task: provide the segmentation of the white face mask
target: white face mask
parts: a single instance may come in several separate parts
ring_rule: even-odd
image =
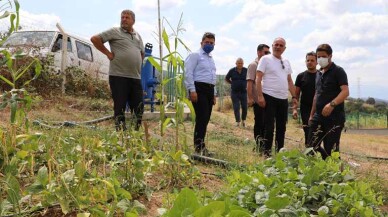
[[[329,62],[329,58],[327,57],[328,58],[321,57],[319,58],[318,59],[318,63],[322,68],[326,68],[324,67],[328,66]]]

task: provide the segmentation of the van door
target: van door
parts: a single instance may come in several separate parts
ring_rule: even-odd
[[[77,53],[78,61],[78,66],[83,69],[84,69],[86,73],[94,78],[99,78],[99,71],[100,66],[96,61],[96,59],[93,53],[91,45],[83,42],[81,41],[76,40],[75,44],[76,44]]]
[[[59,70],[57,71],[60,72],[62,57],[61,58],[62,54],[61,50],[62,48],[62,38],[63,38],[62,34],[58,33],[51,50],[53,52],[54,56],[54,63],[55,67]],[[67,62],[66,67],[68,67],[74,65],[75,65],[76,59],[76,55],[75,57],[73,46],[72,39],[69,35],[68,37],[67,44]]]

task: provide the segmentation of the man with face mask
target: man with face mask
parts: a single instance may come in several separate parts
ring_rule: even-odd
[[[298,101],[300,97],[300,112],[302,121],[302,125],[305,137],[305,145],[307,146],[308,142],[308,138],[309,130],[308,123],[312,107],[314,95],[315,95],[315,84],[317,71],[316,66],[317,68],[317,58],[315,52],[310,52],[306,54],[306,58],[305,62],[307,69],[306,71],[299,73],[296,79],[295,84],[295,95]],[[297,105],[295,105],[293,109],[293,116],[296,117],[298,113],[297,112]]]
[[[215,87],[216,81],[216,67],[211,52],[214,48],[215,42],[215,34],[207,32],[203,36],[200,44],[201,48],[196,52],[191,53],[185,60],[185,76],[184,81],[186,88],[189,93],[189,98],[193,105],[196,115],[196,120],[194,132],[194,144],[195,152],[201,155],[210,156],[211,154],[206,147],[205,142],[205,137],[208,123],[209,123],[213,105],[216,103],[216,91]]]
[[[130,10],[123,10],[121,14],[121,26],[112,28],[92,37],[91,40],[95,47],[104,54],[105,54],[110,61],[109,72],[109,83],[112,95],[114,106],[114,114],[116,130],[126,130],[125,117],[124,113],[128,102],[131,111],[135,118],[135,130],[138,130],[141,125],[141,121],[144,108],[143,101],[143,92],[141,84],[141,69],[142,61],[144,58],[144,45],[141,36],[134,30],[133,26],[135,22],[135,14]],[[110,50],[107,49],[104,44],[105,42],[109,42]]]
[[[316,51],[318,62],[321,68],[317,75],[316,84],[316,91],[310,116],[309,146],[314,148],[315,151],[319,152],[324,160],[329,156],[330,156],[333,150],[338,152],[339,150],[341,132],[344,126],[345,118],[344,101],[349,95],[347,75],[343,68],[332,62],[332,49],[330,45],[326,44],[322,44],[317,47]],[[323,147],[321,147],[321,143],[323,140]]]

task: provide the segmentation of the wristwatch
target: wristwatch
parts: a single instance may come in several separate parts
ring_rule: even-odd
[[[336,105],[337,104],[333,101],[331,101],[330,104],[330,106],[334,108]]]

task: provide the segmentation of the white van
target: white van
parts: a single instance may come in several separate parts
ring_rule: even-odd
[[[25,49],[31,48],[30,51],[39,52],[31,55],[37,55],[44,57],[51,53],[54,57],[54,63],[55,71],[59,73],[61,68],[62,54],[61,50],[62,46],[62,40],[63,36],[61,32],[57,31],[17,31],[10,35],[8,39],[2,44],[1,49],[6,49],[21,48]],[[95,48],[91,42],[71,34],[67,34],[67,61],[66,68],[70,66],[78,66],[83,69],[92,76],[100,79],[107,80],[108,78],[109,62],[108,58]]]

